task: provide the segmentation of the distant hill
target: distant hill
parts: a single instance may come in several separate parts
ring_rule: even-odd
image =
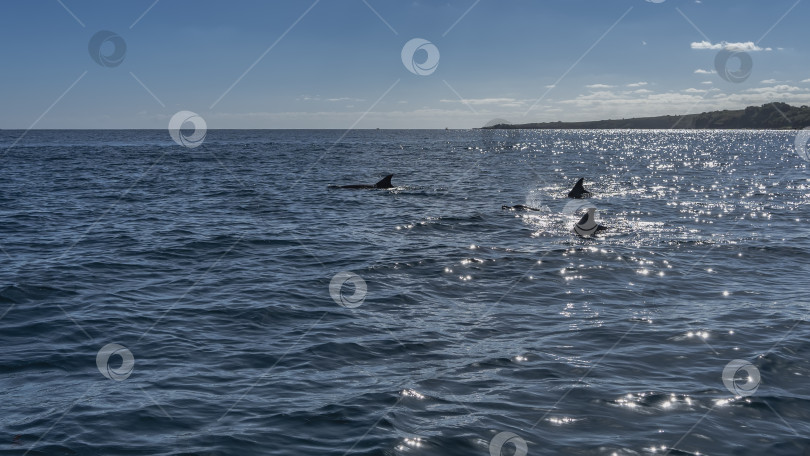
[[[806,106],[796,107],[783,103],[776,102],[758,106],[751,106],[741,110],[728,110],[708,112],[679,116],[671,115],[665,116],[607,120],[579,122],[554,122],[519,124],[500,124],[483,128],[492,129],[801,129],[810,126],[810,107]]]

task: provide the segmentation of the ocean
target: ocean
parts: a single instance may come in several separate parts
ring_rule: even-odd
[[[0,399],[0,454],[5,455],[681,455],[810,455],[810,333],[807,279],[810,268],[810,168],[797,151],[796,132],[741,131],[211,130],[198,148],[181,147],[164,131],[42,131],[0,131]],[[571,228],[588,206],[609,230],[589,239],[574,235]],[[392,172],[395,189],[337,190],[329,185],[373,184]],[[576,201],[565,196],[581,176],[593,197]],[[524,204],[538,211],[509,211],[501,207]]]

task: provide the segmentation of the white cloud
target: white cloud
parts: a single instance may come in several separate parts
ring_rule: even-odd
[[[627,87],[641,87],[646,85],[649,83],[641,81],[643,82],[640,82],[627,84]]]
[[[514,98],[481,98],[477,99],[443,99],[439,102],[446,103],[463,103],[469,105],[497,105],[507,107],[513,107],[522,106],[525,104],[525,100],[518,100]]]
[[[713,82],[711,81],[702,81],[701,84],[708,85],[713,84]]]
[[[799,88],[794,86],[784,85],[777,85],[775,86],[767,87],[753,88],[745,90],[745,92],[763,94],[776,94],[788,92],[805,92],[808,90]]]
[[[692,49],[705,50],[719,50],[723,49],[731,51],[741,51],[745,52],[764,51],[771,51],[771,48],[762,48],[750,41],[746,42],[726,42],[724,41],[714,44],[709,41],[704,40],[699,42],[692,42],[690,46]]]
[[[362,99],[346,97],[341,97],[339,98],[331,98],[327,99],[327,101],[332,102],[347,102],[345,101],[354,102],[362,102],[366,100]]]
[[[585,86],[590,89],[605,89],[612,88],[615,86],[604,84],[593,84]]]
[[[705,89],[689,88],[684,90],[685,93],[705,93],[709,91]]]
[[[805,79],[799,82],[803,83],[810,83],[810,79]]]
[[[697,69],[693,72],[696,74],[714,74],[717,72],[714,70]]]
[[[652,91],[647,89],[638,89],[633,91],[630,93],[641,94],[652,93]]]
[[[765,84],[776,84],[784,81],[779,81],[775,79],[766,79],[768,80],[764,80],[760,81],[760,83]]]

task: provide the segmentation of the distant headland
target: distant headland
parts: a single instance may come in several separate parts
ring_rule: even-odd
[[[780,102],[774,102],[759,106],[752,106],[739,110],[727,110],[707,112],[680,116],[674,115],[607,120],[576,122],[553,122],[518,124],[501,124],[483,127],[487,129],[763,129],[794,130],[810,127],[810,107],[806,106],[796,107]]]

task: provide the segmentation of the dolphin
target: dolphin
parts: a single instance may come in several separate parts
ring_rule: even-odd
[[[601,231],[608,230],[605,226],[597,224],[595,221],[595,208],[590,207],[580,220],[574,225],[573,230],[578,236],[592,236]]]
[[[501,210],[529,211],[542,211],[542,209],[540,209],[518,204],[520,205],[511,206],[503,205]]]
[[[360,184],[358,185],[331,186],[329,188],[354,189],[389,189],[394,188],[391,181],[393,174],[389,174],[381,180],[375,184],[371,185]]]
[[[585,189],[583,185],[584,178],[580,178],[576,183],[572,189],[568,194],[568,198],[583,198],[586,193],[590,197],[590,192]]]

